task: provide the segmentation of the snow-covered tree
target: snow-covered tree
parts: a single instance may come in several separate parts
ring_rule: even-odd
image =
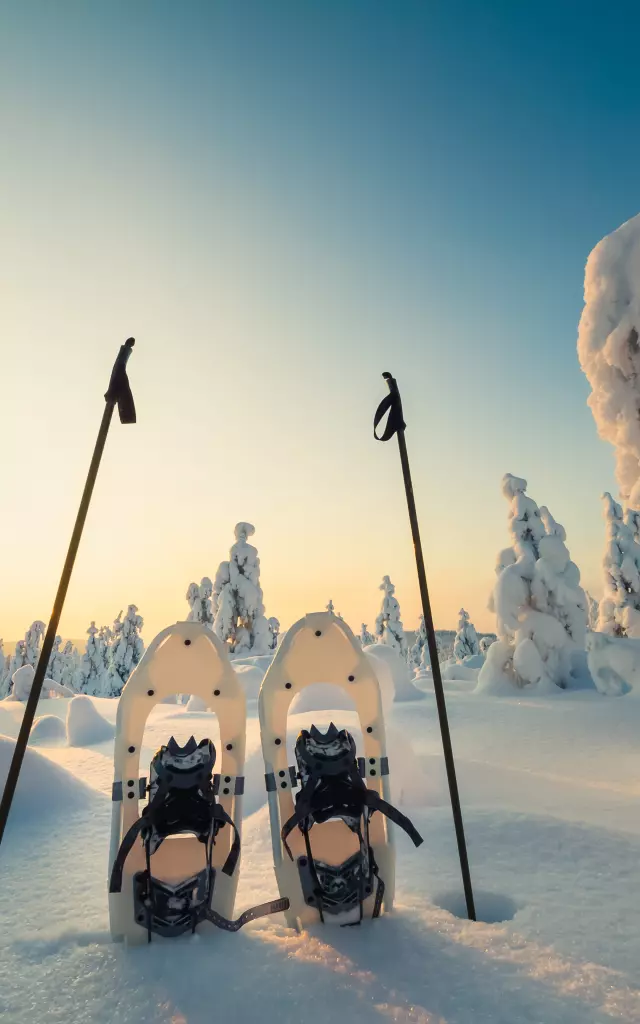
[[[407,645],[402,622],[400,618],[400,607],[395,595],[395,587],[391,582],[389,576],[384,576],[379,589],[383,591],[383,597],[381,610],[376,620],[376,630],[377,642],[390,646],[406,657],[407,651]]]
[[[479,652],[479,647],[477,635],[474,625],[471,623],[469,613],[461,608],[459,613],[458,630],[454,641],[453,654],[457,662],[462,662],[465,657],[478,654]]]
[[[129,677],[140,661],[144,652],[144,644],[140,634],[144,624],[143,618],[139,615],[137,606],[130,604],[123,621],[121,611],[113,625],[110,644],[111,655],[109,661],[108,684],[110,693],[104,695],[118,696]]]
[[[600,603],[587,591],[585,591],[585,596],[587,604],[587,626],[589,631],[597,631],[598,627]]]
[[[63,657],[60,649],[62,642],[61,636],[56,635],[48,665],[46,672],[46,676],[58,683],[62,682],[63,664]]]
[[[362,622],[360,636],[360,641],[363,647],[372,644],[376,642],[374,637],[368,630],[367,624],[363,623]]]
[[[89,695],[102,695],[104,685],[105,667],[105,656],[99,629],[95,626],[95,621],[92,621],[86,632],[88,637],[84,653],[78,673],[78,690]]]
[[[73,690],[77,688],[77,676],[80,663],[80,659],[78,651],[73,645],[71,641],[66,641],[61,654],[62,668],[62,672],[60,682],[64,685]]]
[[[618,636],[640,637],[640,547],[634,538],[632,521],[625,518],[621,505],[606,491],[603,496],[606,539],[603,561],[604,577],[604,594],[599,606],[598,631]]]
[[[328,599],[330,600],[326,606],[326,610],[330,613],[335,615],[335,611],[334,606],[332,599]]]
[[[13,654],[9,658],[7,672],[7,693],[12,692],[12,679],[15,672],[27,663],[26,640],[17,641]]]
[[[4,642],[2,638],[0,638],[0,700],[1,700],[8,695],[10,687],[9,665],[10,659],[4,650]]]
[[[213,587],[213,599],[214,631],[218,637],[229,644],[232,652],[237,654],[248,653],[255,655],[268,654],[271,636],[265,611],[260,583],[260,563],[256,548],[246,540],[256,532],[252,524],[241,522],[235,526],[236,543],[231,547],[229,561],[220,563]]]
[[[487,636],[483,636],[479,642],[479,647],[480,653],[486,654],[490,646],[495,642],[493,637]]]
[[[579,584],[580,576],[577,566],[570,560],[564,528],[556,522],[545,507],[540,508],[526,494],[526,480],[506,474],[503,480],[503,492],[510,504],[509,517],[513,546],[499,554],[496,582],[492,604],[497,616],[498,641],[488,649],[486,662],[479,675],[479,688],[488,688],[508,682],[519,687],[537,683],[546,688],[565,687],[570,684],[572,652],[585,646],[587,612],[585,595]]]
[[[419,615],[419,626],[416,634],[416,638],[415,642],[411,648],[409,654],[409,664],[415,668],[419,668],[421,666],[424,648],[428,649],[427,638],[427,632],[424,620],[424,615]]]
[[[578,352],[581,366],[593,390],[588,401],[601,437],[615,447],[616,473],[622,498],[635,509],[640,507],[640,359],[640,291],[638,269],[640,258],[640,216],[635,216],[597,244],[588,258],[585,271],[584,292],[585,305],[579,325]]]
[[[190,607],[190,611],[187,617],[187,621],[203,623],[213,626],[212,600],[213,584],[210,578],[206,576],[202,578],[200,585],[195,583],[191,583],[188,589],[186,597]]]
[[[26,663],[31,665],[35,668],[39,658],[42,641],[45,631],[45,623],[39,620],[35,620],[26,632],[25,637]]]
[[[270,637],[269,646],[271,650],[275,650],[278,645],[278,641],[280,633],[280,621],[275,617],[273,616],[268,619],[268,623],[270,632]]]

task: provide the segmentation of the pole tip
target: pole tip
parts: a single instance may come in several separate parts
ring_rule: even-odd
[[[135,338],[131,337],[126,340],[125,345],[127,347],[131,349],[135,344]]]
[[[382,376],[384,380],[388,380],[393,379],[392,374],[386,371],[382,373]]]

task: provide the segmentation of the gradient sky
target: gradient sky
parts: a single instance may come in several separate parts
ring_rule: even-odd
[[[640,210],[640,88],[636,64],[620,43],[638,34],[640,13],[636,4],[478,2],[194,0],[64,0],[0,2],[0,63],[2,242],[0,249],[0,426],[3,497],[0,507],[0,636],[16,640],[33,618],[49,614],[102,410],[102,396],[118,346],[131,333],[138,339],[129,372],[140,416],[136,427],[113,426],[64,614],[62,633],[80,637],[91,619],[106,623],[130,601],[144,614],[146,638],[185,614],[187,583],[215,570],[228,551],[237,519],[255,522],[267,611],[286,625],[331,599],[354,628],[376,617],[382,574],[393,577],[407,629],[416,625],[420,605],[396,447],[374,442],[370,424],[387,368],[400,383],[437,627],[453,627],[462,603],[479,628],[493,628],[486,606],[497,551],[507,543],[506,506],[499,484],[505,470],[527,477],[531,495],[567,527],[569,546],[589,589],[600,594],[603,535],[599,494],[614,487],[612,450],[597,438],[575,349],[585,260],[596,241]]]

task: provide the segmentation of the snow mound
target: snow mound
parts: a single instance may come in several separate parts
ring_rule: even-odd
[[[262,681],[265,674],[264,670],[256,665],[247,664],[233,665],[234,669],[245,692],[247,700],[257,700]]]
[[[599,692],[608,696],[621,696],[627,694],[640,698],[640,640],[616,637],[607,634],[591,632],[587,636],[587,655],[588,667],[595,685]]]
[[[190,696],[188,701],[184,709],[186,713],[199,713],[208,711],[207,706],[203,698],[195,694]]]
[[[388,707],[393,701],[400,702],[424,699],[424,693],[414,686],[409,667],[403,657],[392,647],[382,643],[377,643],[364,648],[365,655],[371,660],[380,684],[382,696],[383,707]]]
[[[27,748],[25,753],[8,824],[9,830],[16,820],[22,821],[58,812],[67,812],[81,809],[88,806],[94,797],[93,792],[70,773],[37,751]],[[0,736],[0,789],[4,787],[15,746],[15,740],[5,736]]]
[[[70,701],[67,713],[66,726],[67,739],[69,746],[87,746],[100,743],[110,739],[115,735],[115,727],[102,716],[89,696],[85,695],[77,695]]]
[[[29,743],[35,745],[40,745],[44,746],[60,744],[66,742],[66,734],[65,723],[58,717],[54,715],[45,715],[36,719],[31,731],[29,738]]]
[[[291,715],[318,711],[348,710],[353,711],[355,707],[354,701],[350,698],[346,690],[332,683],[314,683],[298,693],[292,702],[290,710]]]

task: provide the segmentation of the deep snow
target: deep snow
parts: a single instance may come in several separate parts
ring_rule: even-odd
[[[390,705],[387,712],[393,793],[426,839],[418,851],[399,834],[396,907],[393,914],[355,929],[321,928],[299,935],[285,928],[281,918],[259,920],[235,935],[204,929],[196,936],[129,950],[110,942],[106,893],[113,741],[88,748],[60,746],[27,750],[26,772],[0,853],[0,1017],[9,1024],[52,1022],[83,1024],[200,1024],[217,1021],[326,1024],[326,1020],[398,1022],[413,1024],[583,1024],[640,1020],[640,889],[640,830],[638,764],[640,702],[582,691],[535,697],[486,698],[471,692],[474,682],[457,681],[446,684],[472,873],[480,910],[491,920],[513,917],[501,923],[470,923],[461,918],[461,888],[433,694],[419,702]],[[257,720],[249,709],[243,854],[237,911],[276,895]],[[155,708],[145,734],[145,760],[173,733],[182,741],[192,733],[217,737],[213,716],[166,704]],[[0,733],[15,737],[24,708],[19,702],[0,703]],[[102,715],[114,723],[118,700],[90,698]],[[319,725],[334,717],[352,727],[353,712],[313,712]],[[68,700],[46,701],[46,712],[65,718]],[[291,716],[289,745],[309,715]],[[0,781],[6,772],[9,743],[0,743]]]

